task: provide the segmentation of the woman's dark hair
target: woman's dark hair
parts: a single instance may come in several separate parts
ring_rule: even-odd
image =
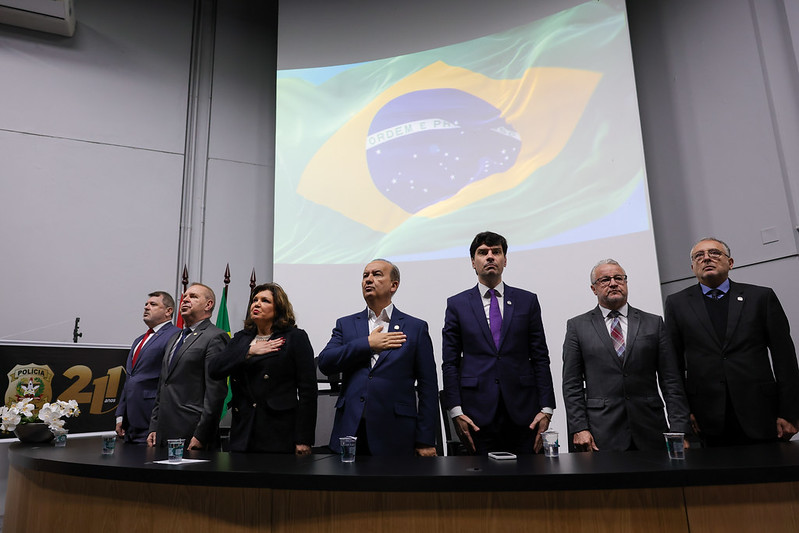
[[[250,308],[257,294],[264,291],[270,291],[273,296],[274,316],[272,331],[284,331],[296,326],[294,311],[292,306],[285,292],[279,284],[275,283],[264,283],[253,288],[249,300],[247,308],[247,316],[244,322],[244,329],[250,331],[257,330],[257,326],[250,316]]]

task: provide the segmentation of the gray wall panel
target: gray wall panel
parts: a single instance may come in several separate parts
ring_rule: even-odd
[[[256,164],[274,166],[275,96],[275,85],[277,26],[277,3],[272,1],[254,2],[220,2],[218,12],[215,51],[211,129],[211,143],[209,147],[209,157]]]
[[[141,315],[147,292],[158,289],[173,292],[178,235],[176,206],[180,205],[182,157],[178,155],[0,131],[0,157],[3,175],[0,185],[4,206],[0,211],[0,241],[5,249],[0,264],[0,287],[6,304],[0,326],[0,339],[71,342],[74,318],[79,315],[83,343],[127,343],[142,332]]]
[[[0,61],[4,80],[0,87],[0,129],[181,153],[183,149],[186,116],[188,75],[191,41],[192,2],[149,0],[130,2],[93,0],[80,0],[75,7],[79,23],[72,39],[4,26],[0,28]]]

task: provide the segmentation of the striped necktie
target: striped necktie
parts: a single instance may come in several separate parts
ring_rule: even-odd
[[[611,329],[610,333],[612,338],[615,351],[620,358],[623,356],[625,349],[625,342],[620,320],[620,313],[615,310],[609,313],[608,316],[612,318]]]

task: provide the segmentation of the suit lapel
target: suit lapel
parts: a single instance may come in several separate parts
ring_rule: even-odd
[[[721,342],[718,337],[713,326],[704,301],[705,297],[699,284],[694,285],[694,290],[690,291],[687,295],[688,306],[694,314],[698,322],[706,331],[707,337],[711,339],[721,346]]]
[[[497,350],[486,318],[484,305],[482,296],[479,290],[479,286],[475,286],[469,294],[469,303],[475,316],[475,320],[483,334],[487,345],[491,347],[493,351]]]
[[[169,370],[170,374],[178,365],[183,355],[188,349],[201,335],[210,323],[210,319],[205,319],[198,324],[198,325],[191,334],[187,335],[182,345],[173,356],[173,360],[169,365]]]
[[[742,311],[745,300],[743,293],[743,289],[732,281],[730,281],[730,288],[727,295],[729,299],[728,304],[728,314],[727,327],[723,344],[725,347],[732,337],[736,329],[741,316]]]
[[[133,373],[134,367],[132,366],[133,358],[136,348],[144,337],[144,334],[136,338],[133,344],[129,353],[129,356],[126,363],[127,371],[128,375],[131,375]],[[142,346],[142,351],[144,348]]]
[[[404,331],[404,322],[405,315],[398,311],[395,305],[389,325],[388,331],[392,332],[397,331]],[[391,356],[397,349],[389,349],[381,352],[380,353],[376,362],[373,368],[376,368]]]
[[[605,354],[613,360],[615,364],[621,367],[622,363],[621,358],[617,355],[604,318],[601,310],[600,310],[598,306],[592,311],[591,320],[592,324],[599,338],[601,343],[605,349]]]
[[[633,352],[633,348],[641,322],[638,310],[628,306],[627,326],[627,333],[625,345],[625,349],[623,361],[623,365],[626,365]]]
[[[134,374],[137,367],[141,366],[141,361],[145,354],[151,347],[155,345],[156,340],[164,331],[167,325],[163,326],[157,331],[147,340],[148,344],[145,344],[142,348],[139,354],[137,361],[138,366],[130,368],[129,374]],[[132,350],[131,354],[131,358],[134,351],[135,353],[135,348],[138,344],[144,338],[144,334],[138,338],[134,344],[133,352]],[[130,362],[132,363],[132,357]]]
[[[514,289],[505,284],[504,288],[504,292],[502,296],[503,314],[501,331],[500,336],[500,344],[499,348],[501,349],[508,335],[508,333],[514,312],[513,298],[515,293]],[[493,336],[491,339],[493,345]]]
[[[356,331],[356,333],[359,337],[364,336],[368,336],[370,333],[369,329],[368,310],[364,310],[363,312],[356,315],[354,320],[354,324]]]

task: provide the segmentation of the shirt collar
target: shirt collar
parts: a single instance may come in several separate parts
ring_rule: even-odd
[[[152,328],[155,334],[155,332],[157,332],[163,327],[167,324],[171,323],[171,321],[166,321]]]
[[[208,317],[197,322],[190,326],[188,326],[184,325],[184,332],[186,328],[190,329],[192,333],[196,331],[199,325],[206,321],[211,321]]]
[[[490,296],[486,293],[491,289],[478,281],[478,286],[479,292],[482,298],[487,298]],[[505,293],[504,286],[504,282],[500,282],[494,289],[498,298],[501,298]]]
[[[384,312],[388,322],[390,322],[392,313],[394,308],[393,302],[391,303],[380,312],[381,316]],[[373,321],[377,319],[379,315],[376,315],[371,309],[367,307],[368,319]]]
[[[729,293],[730,285],[730,280],[728,277],[723,283],[715,288],[720,290],[724,294]],[[712,288],[705,285],[700,282],[700,286],[705,297]]]
[[[622,307],[617,310],[621,316],[626,317],[628,316],[629,306],[626,302]],[[604,318],[608,318],[607,317],[611,310],[599,305],[601,311]]]

